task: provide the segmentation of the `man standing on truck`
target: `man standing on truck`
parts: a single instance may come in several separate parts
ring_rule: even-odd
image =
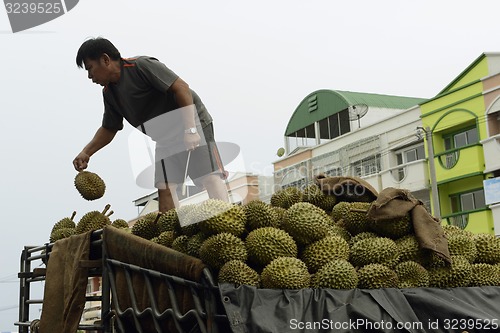
[[[75,158],[72,163],[78,172],[87,168],[91,156],[112,141],[118,131],[122,129],[124,118],[133,126],[149,136],[156,142],[155,163],[155,186],[158,190],[159,204],[159,211],[164,212],[178,206],[177,185],[183,183],[187,173],[197,186],[204,186],[210,197],[228,201],[227,190],[223,180],[227,175],[224,169],[215,143],[212,119],[198,95],[178,76],[157,59],[149,56],[142,56],[131,58],[122,58],[119,51],[109,40],[102,38],[95,38],[85,41],[79,48],[76,59],[77,66],[87,70],[89,79],[103,87],[104,112],[102,123],[91,140]]]

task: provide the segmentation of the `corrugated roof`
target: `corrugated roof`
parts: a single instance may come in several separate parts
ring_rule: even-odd
[[[427,100],[422,98],[398,96],[334,90],[319,90],[313,92],[304,98],[293,113],[286,128],[285,135],[289,135],[297,131],[314,123],[346,109],[351,106],[361,104],[365,104],[372,107],[376,107],[406,110]]]

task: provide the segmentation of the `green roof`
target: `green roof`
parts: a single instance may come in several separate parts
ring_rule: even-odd
[[[405,110],[425,101],[427,99],[419,98],[376,94],[333,90],[317,90],[305,97],[298,106],[290,119],[285,132],[285,136],[293,133],[316,122],[326,118],[343,110],[354,105],[365,104],[369,107],[380,107],[384,108]]]

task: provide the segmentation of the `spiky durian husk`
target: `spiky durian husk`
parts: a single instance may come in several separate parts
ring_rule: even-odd
[[[263,267],[268,264],[273,260],[279,257],[296,257],[298,253],[297,245],[293,238],[283,230],[272,227],[264,227],[253,230],[249,233],[245,240],[245,244],[248,252],[248,260],[254,264]]]
[[[357,242],[364,239],[370,238],[374,238],[379,237],[376,233],[370,232],[364,232],[357,234],[357,235],[350,238],[349,245],[352,246]]]
[[[371,231],[370,226],[371,220],[368,219],[367,215],[367,211],[372,203],[360,202],[340,202],[334,206],[332,210],[332,218],[336,221],[341,225],[354,236],[360,233],[365,232]]]
[[[328,236],[311,244],[306,247],[301,256],[302,261],[305,263],[311,273],[314,273],[331,260],[334,259],[340,259],[349,260],[349,244],[342,238],[338,236]]]
[[[351,238],[352,238],[350,233],[343,227],[331,221],[331,222],[328,227],[328,231],[327,235],[330,236],[339,236],[341,237],[348,242],[350,242]]]
[[[295,187],[287,187],[287,188],[279,190],[272,194],[270,201],[271,206],[280,207],[286,209],[290,208],[293,205],[297,203],[302,201],[303,192],[299,189]]]
[[[66,217],[62,219],[55,223],[51,231],[51,235],[55,230],[59,229],[64,228],[75,228],[76,226],[75,222],[73,220],[76,214],[75,210],[70,217]]]
[[[330,217],[321,209],[309,203],[304,202],[300,202],[295,204],[286,211],[282,225],[282,229],[292,236],[299,245],[307,245],[319,240],[328,235],[329,231]]]
[[[270,262],[263,270],[261,274],[261,282],[263,288],[288,289],[297,289],[308,288],[310,284],[310,275],[304,262],[296,258],[288,257],[279,257]]]
[[[217,270],[221,268],[227,261],[236,260],[247,261],[247,251],[243,240],[230,233],[218,233],[220,234],[213,235],[206,239],[202,244],[199,250],[199,256],[201,260],[211,267]]]
[[[132,227],[131,231],[134,235],[150,240],[155,237],[159,236],[160,232],[158,226],[158,221],[162,213],[155,212],[146,214],[137,221],[135,223]]]
[[[394,267],[399,261],[399,252],[396,243],[391,239],[383,237],[377,237],[373,238],[368,238],[355,242],[351,248],[350,262],[355,266],[360,267],[370,264],[383,264],[389,267]]]
[[[85,214],[76,225],[76,233],[81,234],[90,231],[103,229],[106,226],[111,224],[110,218],[108,217],[112,214],[112,210],[108,215],[107,213],[111,205],[107,205],[102,212],[96,211],[92,211]]]
[[[159,231],[160,233],[168,231],[172,231],[178,233],[180,233],[181,228],[179,222],[178,216],[177,213],[177,209],[173,208],[165,212],[163,212],[159,218],[157,222]]]
[[[495,264],[500,263],[500,239],[495,237],[494,235],[481,233],[482,234],[475,234],[473,237],[477,250],[476,263],[482,263]]]
[[[259,200],[253,200],[244,205],[243,208],[246,218],[248,232],[259,228],[266,227],[277,227],[279,224],[277,211],[273,209],[273,207]]]
[[[358,275],[358,287],[366,289],[391,288],[397,288],[399,280],[397,274],[390,268],[384,265],[380,264],[369,264],[364,266],[357,271]]]
[[[180,235],[174,239],[172,243],[171,248],[179,252],[186,254],[188,254],[188,243],[189,237],[185,235]]]
[[[123,219],[115,219],[111,224],[111,226],[118,228],[124,229],[128,229],[129,227],[128,222]]]
[[[310,203],[326,211],[327,212],[331,212],[333,207],[336,203],[336,197],[334,196],[324,194],[321,190],[317,184],[311,184],[306,187],[303,191],[302,201]]]
[[[356,271],[352,264],[346,260],[340,259],[335,259],[329,261],[324,265],[312,276],[311,285],[314,288],[346,289],[353,289],[357,287],[358,283],[358,276]]]
[[[398,288],[410,288],[429,287],[429,274],[427,270],[423,266],[416,262],[412,261],[405,261],[400,263],[396,266],[394,270],[398,277]]]
[[[58,240],[66,238],[76,234],[76,228],[58,228],[52,232],[49,239],[51,243],[55,242]]]
[[[100,198],[104,195],[106,187],[104,181],[95,173],[87,171],[81,171],[75,176],[74,183],[76,188],[83,198],[87,200],[95,200]]]
[[[475,286],[500,286],[500,275],[495,265],[488,264],[482,263],[471,264],[472,271],[471,274],[471,279],[468,285],[472,287]]]
[[[197,233],[191,236],[189,236],[187,243],[187,254],[192,256],[195,257],[199,257],[199,252],[200,248],[203,243],[207,238],[207,237],[204,233],[200,232]]]
[[[200,230],[207,234],[230,233],[239,237],[244,233],[246,224],[246,218],[242,207],[238,205],[233,204],[217,199],[208,199],[199,206],[197,210],[198,218],[202,222],[199,222]]]
[[[444,266],[429,269],[429,286],[432,287],[443,288],[466,287],[468,286],[471,279],[472,267],[467,258],[460,256],[451,256],[451,263]]]
[[[177,234],[173,231],[165,231],[160,233],[157,237],[154,237],[150,240],[158,244],[168,247],[172,247],[173,242],[177,236]]]
[[[464,233],[453,233],[447,236],[448,242],[448,247],[450,255],[461,255],[465,257],[471,264],[476,260],[477,252],[476,245],[472,237],[469,236]]]
[[[230,283],[238,285],[248,285],[258,287],[260,278],[258,273],[244,262],[239,260],[232,260],[225,263],[221,268],[218,275],[218,283]]]
[[[400,262],[407,261],[413,261],[425,266],[427,266],[429,262],[430,258],[430,254],[425,250],[421,248],[417,239],[415,235],[408,235],[398,239],[395,242],[398,248],[400,255]]]

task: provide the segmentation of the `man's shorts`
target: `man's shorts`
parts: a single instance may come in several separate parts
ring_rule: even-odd
[[[155,165],[155,187],[162,188],[165,183],[176,184],[181,184],[185,182],[186,166],[187,168],[187,175],[197,184],[201,178],[209,174],[214,173],[222,174],[224,169],[217,146],[214,139],[214,134],[213,125],[210,124],[203,129],[203,133],[206,144],[202,141],[199,147],[191,151],[188,165],[188,151],[183,151],[161,159],[157,158]],[[158,156],[158,149],[156,152]]]

